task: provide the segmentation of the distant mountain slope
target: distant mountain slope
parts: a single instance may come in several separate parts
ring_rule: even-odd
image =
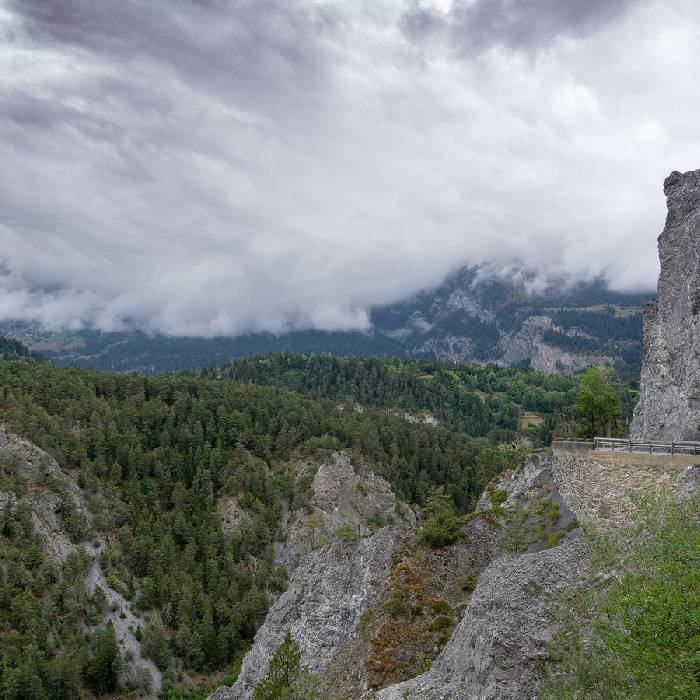
[[[642,331],[641,312],[651,295],[611,292],[601,279],[569,285],[560,280],[534,292],[535,280],[526,276],[516,277],[515,281],[483,277],[477,268],[459,270],[435,290],[423,291],[408,301],[375,311],[371,319],[379,333],[400,339],[407,354],[456,361],[494,362],[502,366],[528,365],[540,371],[570,373],[600,362],[608,362],[627,372],[637,373],[640,364]]]
[[[545,372],[572,373],[596,363],[613,364],[628,377],[638,376],[641,359],[642,308],[652,295],[611,292],[601,280],[571,285],[553,283],[535,293],[529,291],[535,280],[521,275],[515,281],[485,277],[477,268],[465,268],[451,275],[436,289],[422,291],[408,300],[371,311],[372,330],[365,332],[299,331],[277,336],[270,334],[250,334],[232,338],[180,338],[150,335],[137,331],[127,333],[73,332],[52,332],[26,324],[3,324],[0,331],[19,339],[53,359],[56,364],[87,366],[99,369],[156,373],[181,368],[221,364],[232,358],[285,350],[300,352],[328,352],[338,355],[390,355],[441,359],[454,362],[496,363],[502,366],[530,366]]]
[[[19,359],[38,361],[43,359],[40,354],[31,350],[23,343],[15,339],[0,336],[0,359],[12,360]]]

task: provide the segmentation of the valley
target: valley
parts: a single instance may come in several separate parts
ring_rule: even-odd
[[[20,353],[23,359],[0,360],[0,420],[8,439],[2,454],[0,492],[3,496],[2,554],[7,612],[3,612],[4,684],[23,678],[42,694],[108,691],[147,695],[160,689],[170,699],[235,669],[270,607],[287,585],[287,577],[306,554],[357,530],[363,541],[395,519],[416,527],[411,508],[419,508],[440,486],[461,515],[473,509],[489,479],[516,461],[526,448],[510,449],[510,443],[543,444],[563,414],[571,417],[577,379],[519,370],[373,360],[287,355],[269,356],[200,373],[188,372],[152,377],[57,368]],[[341,502],[341,515],[323,524],[337,481],[330,477],[327,500],[317,502],[324,463],[339,450],[347,451],[343,469],[367,474]],[[372,506],[362,504],[381,484],[386,495]],[[11,613],[22,599],[33,609],[18,618]],[[523,425],[524,405],[540,419]],[[390,496],[398,511],[389,517],[385,500]],[[30,668],[20,665],[37,643]],[[70,677],[55,676],[64,666],[72,669]],[[432,421],[413,419],[418,414],[436,416]],[[42,619],[41,633],[29,632]],[[66,611],[66,594],[74,601]]]

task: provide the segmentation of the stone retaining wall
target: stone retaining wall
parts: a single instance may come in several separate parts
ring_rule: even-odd
[[[634,492],[647,492],[658,487],[673,489],[677,487],[683,474],[698,459],[685,455],[647,455],[638,453],[586,452],[581,451],[577,453],[554,447],[552,469],[555,482],[562,496],[581,522],[587,522],[603,529],[628,525],[631,506],[630,495]]]

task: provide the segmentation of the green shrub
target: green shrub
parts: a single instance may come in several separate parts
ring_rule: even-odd
[[[454,543],[459,535],[459,527],[458,520],[453,507],[452,500],[444,491],[443,486],[433,489],[426,503],[425,510],[428,516],[422,532],[424,541],[433,546],[440,547]]]
[[[508,493],[503,489],[494,491],[491,495],[491,500],[493,504],[497,506],[502,504],[506,501],[508,497]]]
[[[458,577],[457,582],[458,586],[465,592],[470,593],[474,591],[476,587],[478,579],[478,574],[474,573],[468,573],[470,574],[465,574]]]
[[[437,599],[431,602],[431,606],[434,613],[441,615],[452,615],[453,613],[452,607],[445,600]]]
[[[545,544],[546,548],[551,548],[559,544],[564,535],[563,531],[552,531],[548,534],[547,539]]]
[[[527,548],[529,543],[528,530],[526,524],[527,517],[526,513],[520,504],[516,501],[510,516],[509,522],[504,533],[501,543],[501,548],[505,553],[514,554],[524,552]]]
[[[336,537],[345,542],[351,542],[359,539],[358,527],[349,522],[344,522],[336,528],[335,533]]]
[[[570,626],[563,630],[561,641],[551,650],[558,663],[541,689],[544,700],[597,700],[605,698],[628,698],[636,700],[696,700],[700,695],[700,504],[700,497],[683,503],[651,494],[639,500],[640,508],[635,517],[635,526],[627,530],[604,535],[591,535],[596,566],[591,576],[592,580],[602,571],[616,570],[607,592],[593,591],[579,594],[564,611]],[[592,619],[593,643],[588,642],[590,634],[583,626],[571,629],[572,619]]]
[[[404,599],[400,591],[394,590],[389,599],[382,604],[383,609],[390,615],[394,617],[407,613],[409,611],[409,607],[407,603]]]

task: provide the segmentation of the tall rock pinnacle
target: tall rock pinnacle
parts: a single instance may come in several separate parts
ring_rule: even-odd
[[[635,410],[631,430],[632,439],[691,441],[700,440],[700,169],[684,173],[674,172],[665,180],[664,187],[668,210],[665,227],[658,240],[661,269],[658,285],[658,298],[647,305],[644,314],[644,353],[640,389],[640,400]]]

